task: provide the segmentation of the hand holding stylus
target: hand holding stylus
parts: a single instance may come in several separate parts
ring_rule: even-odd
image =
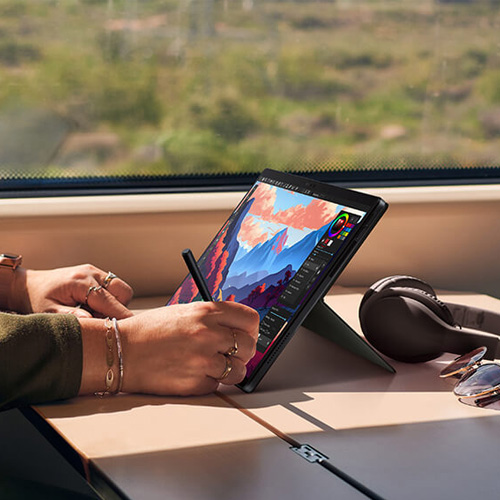
[[[220,383],[228,385],[240,383],[246,375],[246,365],[255,354],[259,328],[259,316],[256,311],[242,304],[225,301],[217,302],[213,300],[203,277],[190,250],[181,253],[204,300],[186,304],[177,304],[152,310],[118,321],[117,325],[121,335],[123,352],[124,370],[122,391],[171,395],[199,395],[215,391]],[[84,361],[93,358],[85,354],[85,345],[94,352],[102,352],[101,337],[102,323],[82,318],[82,330],[93,329],[89,338],[98,340],[96,346],[84,341]],[[86,394],[95,390],[94,385],[102,385],[101,362],[96,369],[94,378],[84,375],[80,394]]]

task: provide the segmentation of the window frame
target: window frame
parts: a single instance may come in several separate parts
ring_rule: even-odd
[[[116,195],[137,194],[245,191],[253,184],[260,172],[254,173],[226,174],[200,174],[169,176],[148,176],[64,178],[28,178],[2,179],[0,183],[0,198],[14,198]],[[292,173],[303,175],[315,180],[351,188],[423,186],[500,184],[500,167],[486,167],[464,168],[454,168],[404,169],[395,170],[319,171],[293,171]]]

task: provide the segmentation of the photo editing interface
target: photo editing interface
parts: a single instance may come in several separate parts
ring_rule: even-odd
[[[216,236],[198,262],[214,300],[237,301],[258,310],[261,320],[256,356],[247,364],[247,378],[252,373],[307,299],[332,263],[352,231],[365,215],[363,211],[340,204],[308,189],[289,184],[271,178],[261,177],[248,193]],[[168,305],[193,302],[201,299],[194,281],[188,276],[172,297]]]

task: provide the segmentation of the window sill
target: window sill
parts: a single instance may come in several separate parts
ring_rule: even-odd
[[[0,199],[0,212],[2,218],[89,215],[133,214],[208,211],[220,211],[233,210],[245,193],[239,192],[215,193],[153,194],[41,198],[18,198]],[[487,185],[379,188],[359,190],[381,197],[391,205],[400,204],[455,203],[459,202],[500,201],[500,184]]]

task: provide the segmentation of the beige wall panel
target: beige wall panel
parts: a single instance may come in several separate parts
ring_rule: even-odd
[[[429,281],[437,288],[478,291],[500,296],[500,201],[484,202],[393,204],[340,278],[339,283],[346,285],[368,285],[382,277],[394,274],[410,274]]]
[[[41,217],[24,217],[9,219],[0,219],[0,231],[1,251],[15,252],[23,254],[26,267],[41,269],[89,262],[106,270],[111,270],[134,286],[136,296],[166,295],[182,280],[187,271],[180,255],[181,249],[191,247],[195,255],[199,255],[228,216],[228,212],[187,212],[159,214],[122,215]]]
[[[230,213],[230,209],[203,211],[168,211],[157,213],[128,213],[101,215],[56,215],[3,217],[0,212],[0,251],[18,252],[24,254],[26,267],[45,268],[90,262],[106,270],[111,270],[131,283],[138,296],[164,295],[172,292],[186,274],[179,251],[190,246],[198,257]],[[347,286],[367,286],[382,277],[393,274],[411,274],[427,280],[438,288],[478,291],[500,296],[500,200],[472,201],[455,200],[414,202],[398,201],[390,203],[390,209],[343,274],[338,283]]]

